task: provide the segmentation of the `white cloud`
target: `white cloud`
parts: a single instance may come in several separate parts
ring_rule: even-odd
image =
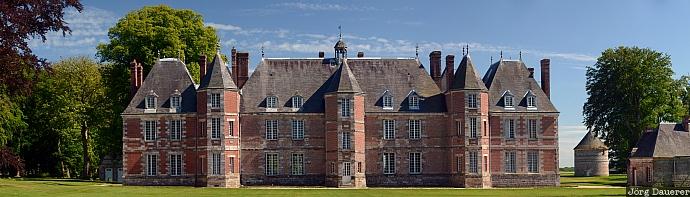
[[[282,9],[288,9],[308,11],[374,11],[379,9],[372,7],[360,7],[337,4],[331,3],[327,4],[303,3],[305,2],[283,2],[285,3],[280,3],[269,5],[272,7]]]
[[[209,23],[208,23],[205,24],[208,26],[210,26],[218,30],[231,31],[239,31],[243,29],[240,27],[228,24]]]

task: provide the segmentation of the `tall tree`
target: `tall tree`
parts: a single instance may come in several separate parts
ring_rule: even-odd
[[[588,129],[602,136],[609,148],[612,161],[617,169],[626,169],[630,152],[643,132],[649,128],[655,128],[660,121],[677,121],[683,113],[675,81],[672,77],[671,59],[668,55],[645,48],[631,47],[622,47],[605,50],[594,65],[587,68],[586,78],[587,76],[586,90],[589,97],[583,107],[584,122]]]
[[[684,115],[689,116],[690,116],[690,76],[686,75],[685,76],[681,76],[676,82],[676,86],[678,87],[678,94],[682,102],[684,111]]]

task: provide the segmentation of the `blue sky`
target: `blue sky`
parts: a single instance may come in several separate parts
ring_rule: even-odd
[[[45,43],[33,39],[30,44],[35,53],[52,61],[65,57],[77,55],[94,56],[96,44],[107,41],[107,30],[129,11],[148,5],[166,4],[178,9],[192,9],[203,15],[206,24],[215,27],[221,39],[222,52],[227,54],[232,46],[236,46],[240,51],[250,51],[250,67],[254,68],[260,56],[260,49],[263,45],[266,57],[316,57],[319,50],[331,55],[338,33],[338,26],[342,26],[344,37],[351,52],[363,51],[366,56],[399,57],[415,57],[415,45],[420,45],[420,59],[428,66],[428,52],[441,49],[443,54],[461,54],[461,46],[469,45],[473,60],[482,76],[487,70],[491,57],[496,60],[502,50],[506,59],[518,59],[519,51],[527,65],[538,69],[540,58],[551,58],[552,78],[552,100],[560,111],[560,166],[573,166],[572,149],[587,131],[582,124],[582,106],[586,99],[585,84],[585,67],[593,64],[604,49],[622,45],[646,47],[667,53],[671,56],[676,77],[690,73],[688,50],[690,39],[690,14],[687,10],[690,6],[690,1],[598,1],[594,0],[574,1],[347,1],[144,1],[124,0],[117,3],[110,1],[82,1],[86,9],[81,13],[67,11],[66,17],[73,31],[72,35],[51,34]]]

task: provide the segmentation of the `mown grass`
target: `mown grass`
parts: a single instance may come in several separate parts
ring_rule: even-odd
[[[573,172],[561,172],[561,186],[564,187],[587,186],[606,186],[625,187],[627,180],[627,174],[612,174],[607,177],[575,177]]]

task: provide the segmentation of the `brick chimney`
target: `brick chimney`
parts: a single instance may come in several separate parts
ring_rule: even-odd
[[[446,66],[445,68],[447,76],[447,82],[446,86],[449,90],[451,86],[452,86],[454,78],[454,62],[455,56],[453,55],[447,55],[446,58]]]
[[[435,83],[440,87],[441,83],[440,78],[441,80],[441,69],[440,71],[441,65],[441,51],[434,51],[429,54],[430,65],[430,74]]]
[[[542,89],[549,99],[550,99],[550,59],[543,59],[540,61],[541,65],[541,85]]]
[[[528,68],[529,73],[530,71],[529,78],[534,78],[534,68]]]
[[[200,82],[203,79],[206,73],[207,69],[207,57],[205,55],[201,55],[199,58],[200,74]]]
[[[131,78],[131,96],[134,96],[138,89],[141,85],[140,75],[139,73],[141,69],[139,69],[140,65],[140,63],[137,63],[136,59],[130,63]]]
[[[237,51],[234,46],[231,50],[231,76],[234,82],[237,82],[237,72],[238,74],[237,67],[237,60],[236,55]]]
[[[360,58],[364,57],[364,52],[361,52],[361,51],[357,53],[357,57]]]
[[[319,51],[318,53],[318,57],[320,58],[324,58],[325,57],[325,53],[323,51]]]
[[[690,132],[690,116],[685,116],[682,123],[683,126],[685,131],[688,132]]]
[[[236,78],[238,80],[234,81],[237,83],[238,88],[242,88],[243,84],[244,85],[248,78],[248,67],[249,53],[247,52],[237,52],[236,55],[236,64],[233,66],[236,67],[236,73],[232,75],[237,75]]]

